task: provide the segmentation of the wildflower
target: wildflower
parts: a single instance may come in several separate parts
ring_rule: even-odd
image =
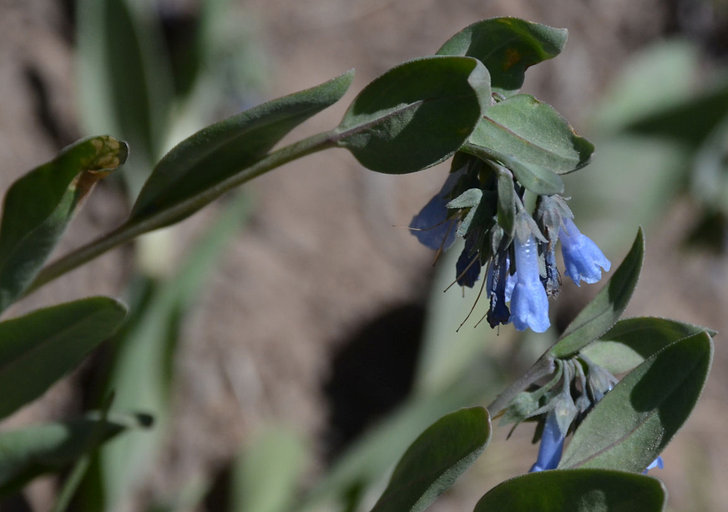
[[[449,200],[448,196],[464,173],[464,171],[458,171],[450,173],[440,192],[433,197],[412,220],[409,226],[412,232],[422,244],[431,249],[436,250],[448,248],[455,242],[457,219],[449,219],[447,204]]]
[[[516,282],[511,297],[511,320],[517,330],[531,329],[535,332],[545,332],[550,325],[548,314],[548,300],[545,289],[540,279],[539,268],[539,260],[537,248],[533,235],[529,235],[525,242],[521,242],[517,236],[514,241],[516,265]]]
[[[559,237],[562,244],[562,252],[567,275],[579,286],[582,280],[589,284],[595,283],[601,279],[601,269],[608,272],[612,265],[594,242],[586,236],[581,233],[570,218],[564,217]]]
[[[643,474],[647,474],[648,471],[655,468],[664,469],[664,464],[663,460],[661,456],[658,456],[643,472]]]
[[[496,257],[492,259],[487,272],[486,288],[490,299],[490,306],[487,315],[487,321],[491,327],[495,327],[500,324],[507,324],[510,320],[510,311],[506,303],[510,298],[510,293],[508,293],[507,286],[510,280],[508,272],[509,268],[509,260],[506,252],[502,252]]]
[[[557,467],[561,457],[564,443],[565,435],[561,430],[558,424],[556,412],[553,409],[547,413],[541,437],[541,442],[536,463],[531,467],[530,472],[535,472],[553,469]]]
[[[479,261],[477,249],[474,247],[473,238],[466,238],[465,246],[456,263],[456,281],[461,286],[467,286],[472,288],[477,280],[480,274],[481,265]]]

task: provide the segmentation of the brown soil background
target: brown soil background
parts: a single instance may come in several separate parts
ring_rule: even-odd
[[[151,492],[172,493],[191,478],[218,470],[254,430],[272,419],[296,426],[304,434],[320,440],[326,426],[328,408],[321,388],[331,370],[332,355],[354,330],[394,307],[423,301],[429,285],[431,256],[402,227],[441,184],[443,168],[396,178],[364,171],[347,152],[337,150],[305,158],[256,181],[249,187],[256,201],[254,218],[231,247],[202,296],[200,306],[188,320],[179,359],[173,436],[142,496]],[[525,90],[552,104],[579,128],[587,107],[601,93],[627,56],[675,28],[676,6],[691,2],[568,1],[496,1],[374,0],[366,3],[340,0],[251,0],[233,2],[253,17],[270,62],[270,86],[264,97],[271,98],[312,86],[355,66],[358,76],[344,101],[307,124],[302,133],[324,130],[337,123],[347,103],[368,81],[395,64],[432,52],[453,33],[479,19],[507,14],[569,29],[569,42],[562,56],[531,71]],[[51,158],[59,148],[81,135],[75,108],[71,29],[63,2],[36,0],[0,0],[0,149],[3,186],[27,170]],[[687,207],[676,204],[663,222],[648,228],[647,265],[628,314],[671,317],[728,331],[725,259],[685,254],[673,249],[691,215]],[[655,474],[666,482],[672,510],[719,511],[728,500],[728,445],[722,440],[725,423],[726,355],[720,335],[716,340],[716,358],[708,386],[693,416],[665,453],[666,469]],[[89,294],[121,295],[130,269],[130,250],[123,249],[107,254],[19,305],[12,313]],[[462,485],[431,508],[435,511],[470,510],[479,496],[495,482],[526,470],[535,453],[522,437],[514,440],[518,453],[495,453],[463,478]],[[116,225],[124,214],[124,205],[111,186],[99,186],[58,250],[59,254]],[[42,400],[9,419],[7,427],[47,418],[57,418],[78,409],[75,378],[56,385]],[[204,230],[209,214],[202,212],[175,231],[177,252],[183,253],[185,240]],[[47,480],[32,486],[32,502],[42,511],[53,484]],[[496,439],[501,443],[505,432],[496,431]]]

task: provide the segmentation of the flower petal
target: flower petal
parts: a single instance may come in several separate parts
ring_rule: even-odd
[[[536,463],[531,467],[530,472],[536,472],[545,470],[556,469],[561,458],[565,436],[559,428],[555,410],[548,411],[541,437],[541,442]]]
[[[581,233],[570,218],[564,218],[564,225],[560,231],[560,238],[562,245],[562,252],[566,269],[565,273],[579,286],[582,280],[589,284],[595,283],[601,279],[602,272],[600,268],[608,272],[612,265],[594,242],[586,236]]]
[[[447,205],[449,201],[448,196],[459,180],[464,174],[464,170],[459,170],[449,175],[439,193],[432,198],[412,220],[409,226],[413,235],[425,246],[434,250],[447,249],[454,243],[456,232],[457,219],[448,219],[448,210]]]
[[[536,244],[533,236],[529,236],[525,243],[521,243],[518,239],[514,240],[516,260],[516,283],[511,296],[511,320],[518,331],[529,328],[535,332],[545,332],[550,325],[548,314],[548,299],[539,275],[539,262]]]

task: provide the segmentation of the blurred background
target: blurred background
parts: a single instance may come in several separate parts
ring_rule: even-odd
[[[517,336],[510,325],[496,332],[475,323],[488,308],[484,300],[457,333],[476,296],[446,288],[454,278],[454,249],[439,262],[408,233],[409,220],[443,184],[446,165],[408,176],[379,175],[365,170],[345,151],[330,150],[293,163],[259,179],[176,226],[109,253],[14,307],[9,315],[80,296],[106,294],[122,297],[133,307],[129,326],[74,374],[7,421],[3,429],[65,417],[96,406],[105,389],[117,390],[116,407],[147,411],[158,419],[152,432],[134,433],[109,444],[95,462],[72,510],[178,510],[255,512],[367,510],[381,490],[392,464],[417,434],[442,414],[469,404],[485,404],[539,356],[600,285],[576,287],[566,282],[552,309],[552,334]],[[598,147],[591,166],[564,178],[579,227],[600,245],[615,267],[626,253],[639,225],[646,227],[647,263],[626,316],[658,315],[728,331],[728,168],[728,2],[721,0],[611,0],[498,1],[370,0],[206,0],[0,0],[0,149],[3,187],[81,136],[105,132],[130,141],[132,153],[122,179],[102,181],[61,244],[57,256],[120,224],[153,163],[178,141],[202,127],[261,102],[309,87],[356,67],[355,83],[342,101],[295,131],[284,143],[336,126],[353,96],[373,78],[404,60],[434,53],[451,35],[479,19],[511,15],[570,30],[564,53],[530,70],[523,90],[552,105]],[[718,334],[712,375],[694,414],[663,455],[666,469],[652,473],[666,483],[672,511],[719,511],[728,500],[728,443],[724,443],[728,357]],[[430,509],[437,512],[470,510],[486,490],[506,478],[526,472],[535,458],[531,425],[522,425],[506,443],[509,427],[498,428],[484,456]],[[58,488],[57,478],[39,479],[0,510],[47,510]]]

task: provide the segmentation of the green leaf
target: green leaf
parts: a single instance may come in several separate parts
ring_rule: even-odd
[[[638,317],[619,321],[597,341],[586,346],[580,352],[591,361],[615,374],[624,373],[639,365],[648,357],[672,343],[680,339],[705,331],[714,336],[715,332],[702,327],[673,320],[650,317]]]
[[[176,209],[180,212],[168,224],[181,220],[204,206],[228,189],[220,189],[220,183],[252,165],[265,156],[276,143],[291,130],[304,121],[337,101],[347,90],[353,78],[353,72],[349,71],[318,86],[270,101],[200,130],[180,143],[162,158],[145,184],[132,210],[128,224],[136,224],[162,211]],[[194,200],[204,192],[209,193],[203,200]]]
[[[3,397],[0,401],[0,418],[4,417],[43,394],[53,383],[80,364],[89,352],[112,335],[125,318],[126,308],[120,303],[107,297],[93,297],[50,307],[33,312],[27,315],[0,323],[0,387],[3,391]]]
[[[20,296],[36,275],[49,255],[82,201],[92,189],[96,182],[124,163],[129,149],[125,143],[108,136],[98,136],[79,141],[63,149],[55,159],[31,171],[13,183],[6,193],[0,230],[0,312]]]
[[[254,437],[248,448],[242,451],[235,462],[232,476],[230,512],[285,512],[290,510],[303,472],[307,453],[306,447],[295,433],[281,427],[272,427]]]
[[[713,350],[712,340],[707,332],[702,332],[673,343],[650,357],[622,380],[596,405],[576,431],[561,460],[560,468],[586,467],[623,470],[641,472],[659,455],[688,417],[694,407],[703,388],[711,365]]]
[[[647,115],[628,124],[625,128],[628,132],[667,138],[682,144],[689,144],[696,147],[702,143],[709,135],[728,115],[728,80],[725,80],[680,103],[671,105],[660,111]]]
[[[618,471],[587,469],[582,470],[566,470],[531,473],[508,480],[495,487],[482,497],[476,506],[474,512],[602,512],[659,512],[663,510],[666,500],[666,490],[660,481],[651,477]]]
[[[478,407],[458,411],[442,417],[421,434],[409,447],[395,468],[388,486],[371,512],[419,512],[425,510],[441,494],[451,486],[454,482],[477,458],[485,448],[490,438],[490,420],[487,412],[484,408]]]
[[[393,174],[414,172],[438,163],[453,155],[469,137],[490,100],[489,76],[487,70],[478,60],[472,58],[439,56],[414,60],[393,68],[372,82],[355,98],[335,132],[334,139],[339,146],[349,149],[361,164],[374,171]]]
[[[482,61],[490,72],[493,90],[505,95],[516,92],[523,85],[526,68],[553,57],[560,53],[567,39],[567,30],[554,28],[514,18],[502,17],[479,21],[467,27],[448,40],[438,51],[437,55],[457,55],[473,57]]]
[[[18,489],[38,475],[49,472],[55,472],[62,469],[107,440],[128,429],[147,427],[152,422],[148,416],[111,414],[108,418],[102,419],[90,417],[71,421],[28,426],[21,429],[0,433],[0,495],[6,495]]]
[[[577,316],[567,327],[561,339],[550,349],[550,353],[553,357],[564,358],[571,356],[599,337],[615,324],[627,306],[638,280],[644,257],[644,239],[641,227],[628,254],[606,284],[595,297]]]
[[[548,173],[566,174],[587,165],[595,147],[587,140],[577,135],[567,121],[549,105],[541,102],[529,95],[518,94],[488,108],[469,140],[470,144],[490,153],[513,171],[517,179],[527,187],[531,179],[527,174],[532,174],[548,182],[555,182],[555,177],[547,177]],[[516,161],[514,169],[504,158]]]
[[[181,323],[192,304],[198,298],[201,287],[234,233],[240,228],[249,211],[250,202],[244,195],[232,201],[196,244],[188,250],[184,261],[173,277],[162,283],[147,283],[146,296],[131,310],[139,313],[130,320],[118,337],[118,348],[113,359],[107,382],[98,384],[98,388],[115,391],[115,408],[149,411],[155,416],[156,424],[152,432],[134,433],[109,443],[101,451],[99,456],[100,478],[100,489],[85,489],[89,495],[98,491],[99,495],[87,497],[88,501],[105,503],[104,509],[114,509],[129,496],[131,487],[148,474],[155,456],[163,445],[169,426],[170,390],[174,379],[173,364]]]
[[[133,150],[125,177],[130,180],[132,194],[136,195],[152,165],[160,156],[168,134],[169,117],[173,99],[172,75],[155,3],[130,0],[79,0],[75,10],[77,16],[79,106],[84,127],[91,133],[115,133],[129,142]]]
[[[506,171],[500,170],[498,173],[498,181],[497,185],[498,199],[497,213],[498,223],[509,237],[513,236],[515,227],[514,223],[516,210],[515,191],[513,180],[511,175]]]

